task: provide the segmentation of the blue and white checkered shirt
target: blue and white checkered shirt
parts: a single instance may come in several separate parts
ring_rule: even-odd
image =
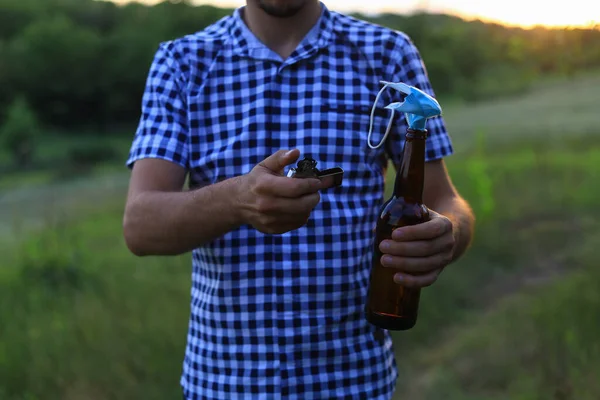
[[[192,297],[187,346],[181,382],[186,399],[391,399],[397,374],[390,334],[369,324],[363,316],[371,264],[374,225],[384,192],[384,168],[389,157],[399,164],[406,127],[404,117],[399,115],[385,146],[373,151],[367,144],[371,108],[382,81],[404,82],[434,95],[417,49],[406,35],[329,11],[324,5],[320,20],[286,61],[262,44],[246,26],[241,17],[243,7],[200,32],[160,44],[151,67],[142,104],[142,115],[127,163],[130,167],[141,158],[161,158],[178,164],[189,170],[191,187],[200,187],[250,172],[255,165],[278,150],[295,148],[318,161],[318,168],[341,167],[345,170],[343,186],[321,192],[321,201],[304,227],[281,235],[266,235],[245,225],[193,251]],[[428,121],[427,160],[439,159],[452,153],[452,146],[441,117]],[[383,106],[403,99],[392,89],[382,97],[375,116],[373,142],[377,143],[385,131],[390,113]]]

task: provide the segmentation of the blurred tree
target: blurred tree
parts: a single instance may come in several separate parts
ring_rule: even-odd
[[[0,40],[5,39],[9,39],[19,33],[23,27],[27,25],[39,16],[39,11],[36,6],[40,4],[39,0],[0,0]]]
[[[24,96],[18,96],[12,103],[8,109],[6,118],[0,129],[0,146],[9,152],[16,166],[21,168],[29,166],[33,158],[35,143],[35,139],[39,133],[39,125],[35,113],[29,106]]]
[[[8,43],[5,56],[6,81],[11,91],[25,94],[43,121],[49,124],[68,127],[78,121],[74,116],[95,118],[95,112],[102,103],[102,99],[97,97],[99,76],[101,76],[101,39],[94,31],[74,25],[66,16],[56,15],[34,21],[24,28],[22,32]]]

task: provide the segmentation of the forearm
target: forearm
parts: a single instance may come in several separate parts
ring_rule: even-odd
[[[241,225],[239,214],[235,208],[234,186],[236,182],[235,178],[195,190],[186,192],[164,192],[156,191],[142,192],[129,202],[125,212],[124,225],[124,231],[125,239],[130,250],[138,256],[157,255],[176,255],[188,252],[235,229]]]
[[[452,261],[455,261],[462,256],[469,247],[471,243],[474,231],[474,226],[475,218],[471,208],[465,200],[458,196],[455,196],[450,198],[439,201],[438,204],[433,205],[432,209],[448,218],[452,222],[453,226],[455,243],[453,252]]]

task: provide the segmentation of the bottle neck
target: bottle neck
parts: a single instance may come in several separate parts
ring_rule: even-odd
[[[424,180],[425,148],[427,135],[427,130],[416,130],[408,129],[405,141],[401,164],[396,175],[394,194],[396,198],[403,198],[410,203],[422,203]]]

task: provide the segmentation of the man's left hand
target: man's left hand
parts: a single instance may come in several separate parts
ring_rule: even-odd
[[[453,223],[445,216],[430,210],[431,220],[421,224],[396,228],[392,234],[392,240],[385,240],[379,245],[383,255],[381,260],[383,267],[395,268],[399,272],[393,277],[396,283],[406,287],[417,288],[429,286],[435,282],[442,271],[452,260],[455,241],[455,235]]]

